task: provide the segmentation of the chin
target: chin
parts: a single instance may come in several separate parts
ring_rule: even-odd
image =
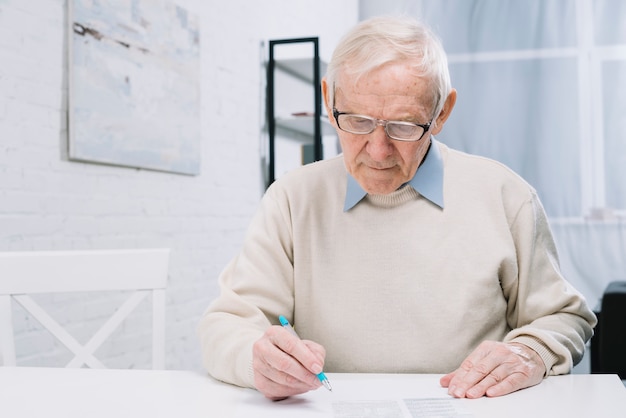
[[[403,183],[403,177],[399,179],[398,173],[390,170],[361,170],[352,174],[353,176],[365,191],[369,194],[383,195],[391,193],[398,189]]]
[[[384,195],[389,194],[395,191],[400,185],[396,186],[395,183],[383,183],[369,182],[364,189],[368,194],[379,195]]]

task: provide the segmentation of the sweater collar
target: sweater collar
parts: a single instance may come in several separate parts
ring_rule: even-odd
[[[407,184],[414,188],[417,192],[436,205],[443,209],[443,161],[439,150],[438,143],[434,138],[431,138],[431,145],[422,163],[411,180]],[[361,201],[367,194],[361,187],[357,181],[348,173],[347,178],[346,196],[344,204],[344,212],[348,211]]]

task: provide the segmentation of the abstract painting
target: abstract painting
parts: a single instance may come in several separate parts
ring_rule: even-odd
[[[201,124],[200,119],[200,52],[198,19],[191,13],[177,5],[164,0],[69,0],[70,5],[69,114],[69,159],[75,160],[195,175],[200,173]]]

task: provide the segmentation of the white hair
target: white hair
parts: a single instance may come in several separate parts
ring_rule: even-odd
[[[333,103],[335,84],[339,74],[348,75],[356,82],[362,76],[389,63],[400,62],[409,62],[415,71],[416,77],[422,77],[431,82],[431,90],[434,108],[433,119],[439,115],[451,90],[451,85],[446,54],[439,39],[425,24],[408,17],[376,17],[361,22],[348,32],[341,40],[335,50],[327,68],[326,79],[328,84],[331,103]]]

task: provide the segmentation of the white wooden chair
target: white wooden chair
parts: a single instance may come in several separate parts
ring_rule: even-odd
[[[16,366],[16,358],[11,299],[17,302],[76,356],[65,367],[78,367],[105,368],[104,364],[94,356],[94,352],[113,332],[148,294],[152,293],[152,368],[165,369],[165,290],[167,281],[170,249],[125,249],[120,250],[48,251],[0,252],[0,352],[5,366]],[[73,337],[38,304],[28,294],[104,291],[134,290],[131,295],[84,346]]]

